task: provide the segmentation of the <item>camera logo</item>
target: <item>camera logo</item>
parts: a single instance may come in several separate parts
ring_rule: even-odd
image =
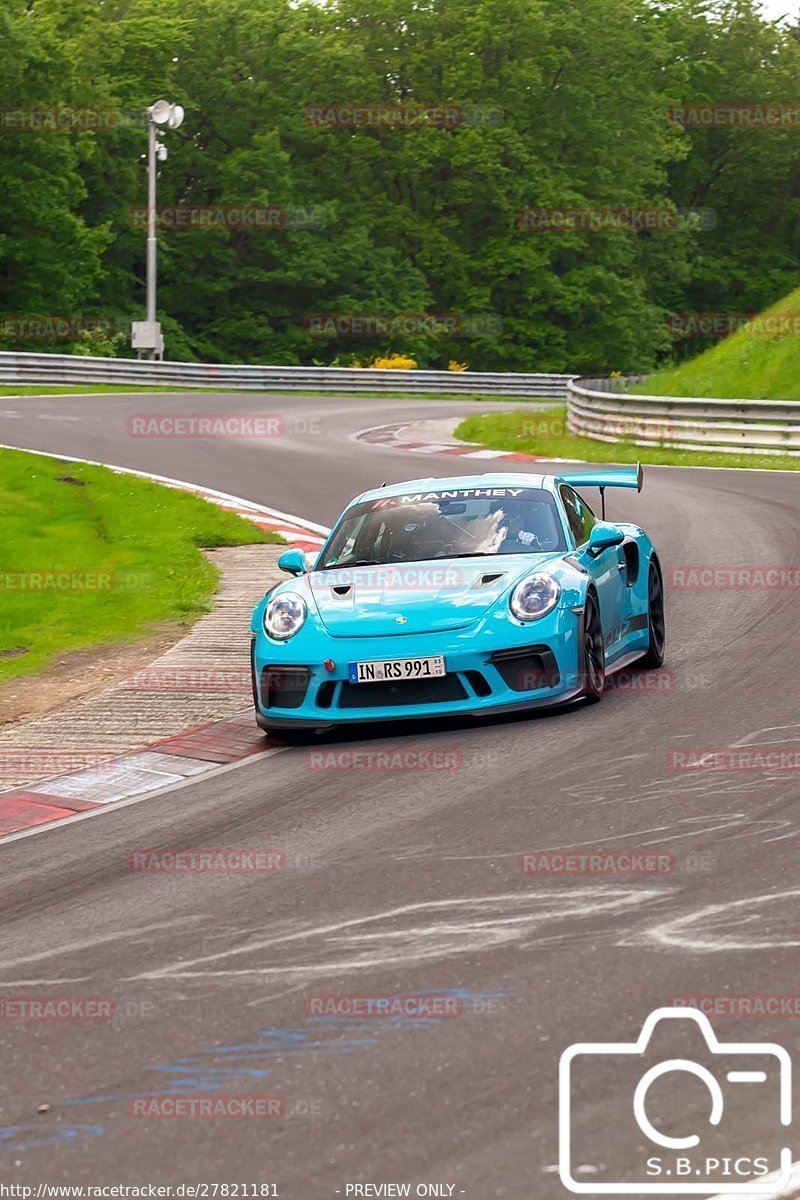
[[[559,1166],[561,1182],[569,1192],[584,1194],[703,1194],[723,1190],[726,1196],[773,1196],[792,1179],[792,1156],[778,1131],[792,1122],[792,1061],[786,1049],[773,1043],[719,1042],[707,1017],[696,1009],[660,1008],[648,1016],[635,1043],[576,1043],[561,1055],[559,1075],[560,1136]],[[608,1095],[610,1087],[629,1096],[630,1123],[619,1129],[612,1144],[608,1142],[608,1104],[597,1100]],[[753,1113],[764,1116],[776,1133],[774,1147],[748,1147],[746,1137],[753,1139]],[[592,1180],[580,1179],[580,1165],[597,1159],[597,1146],[603,1146],[602,1157],[612,1162],[616,1145],[624,1147],[629,1163],[592,1167]],[[665,1042],[674,1048],[675,1041],[692,1043],[693,1058],[665,1055]]]

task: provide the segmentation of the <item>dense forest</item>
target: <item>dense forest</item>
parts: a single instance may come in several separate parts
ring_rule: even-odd
[[[125,329],[144,309],[145,107],[161,97],[185,106],[185,122],[163,138],[170,154],[159,170],[159,309],[169,358],[256,363],[363,363],[388,352],[409,355],[421,366],[467,365],[474,370],[639,371],[710,344],[684,335],[683,314],[756,312],[796,286],[800,185],[800,32],[765,22],[749,0],[578,0],[190,0],[0,0],[0,348],[127,353]],[[113,318],[118,336],[82,333],[77,342],[31,336],[33,316]],[[693,120],[694,107],[789,105],[799,105],[776,125]]]

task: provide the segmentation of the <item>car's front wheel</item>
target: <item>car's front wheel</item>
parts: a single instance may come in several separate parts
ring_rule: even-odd
[[[582,695],[588,704],[598,703],[604,694],[606,674],[604,640],[598,605],[593,593],[589,593],[586,598],[583,616],[582,635]]]
[[[664,594],[662,577],[657,563],[651,559],[648,575],[648,626],[649,642],[648,649],[637,664],[648,669],[657,669],[663,665],[665,658],[665,629]]]

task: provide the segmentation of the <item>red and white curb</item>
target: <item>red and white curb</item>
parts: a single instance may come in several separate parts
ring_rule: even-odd
[[[234,716],[187,729],[181,733],[82,769],[37,781],[27,786],[0,793],[0,841],[7,841],[34,828],[66,820],[118,801],[131,800],[236,762],[282,748],[281,743],[268,739],[256,726],[250,709]],[[136,475],[177,489],[192,492],[225,509],[253,521],[259,528],[280,534],[290,544],[310,553],[318,552],[328,533],[326,527],[227,493],[151,473],[61,454],[24,450],[22,451],[64,461],[100,466],[118,473]],[[20,446],[1,446],[5,449],[21,450]]]
[[[252,521],[260,528],[280,535],[288,543],[312,554],[320,550],[329,532],[327,528],[258,504],[214,490],[154,476],[148,476],[156,481],[180,490],[188,490],[225,509]]]
[[[417,422],[406,422],[397,424],[383,425],[363,430],[353,435],[354,440],[387,448],[422,454],[456,456],[464,458],[487,460],[511,460],[515,461],[579,463],[586,460],[557,458],[482,448],[473,443],[433,442],[415,440],[412,432]]]
[[[481,448],[476,443],[458,443],[454,441],[428,441],[414,436],[414,430],[426,422],[407,422],[368,428],[351,435],[351,440],[378,446],[382,448],[429,455],[442,455],[484,460],[504,460],[587,465],[595,460],[542,456]],[[673,463],[653,464],[653,469],[687,471],[746,471],[750,473],[785,474],[797,475],[792,469],[736,466],[701,466]],[[800,1200],[800,1189],[796,1199]]]
[[[179,784],[228,764],[279,749],[282,745],[267,738],[257,729],[251,711],[230,718],[199,726],[136,751],[113,757],[92,767],[44,780],[0,794],[0,845],[33,828],[58,822],[126,800]]]

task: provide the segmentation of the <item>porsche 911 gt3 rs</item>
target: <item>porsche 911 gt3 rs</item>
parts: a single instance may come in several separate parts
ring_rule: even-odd
[[[651,669],[664,662],[665,630],[662,569],[653,543],[637,524],[600,521],[577,489],[599,488],[603,497],[608,487],[642,490],[642,469],[636,468],[555,475],[508,473],[417,480],[363,492],[346,507],[313,563],[298,548],[285,551],[278,566],[292,577],[272,588],[256,608],[252,619],[251,666],[256,720],[265,731],[278,733],[370,721],[485,714],[602,698],[608,674],[636,662]]]

